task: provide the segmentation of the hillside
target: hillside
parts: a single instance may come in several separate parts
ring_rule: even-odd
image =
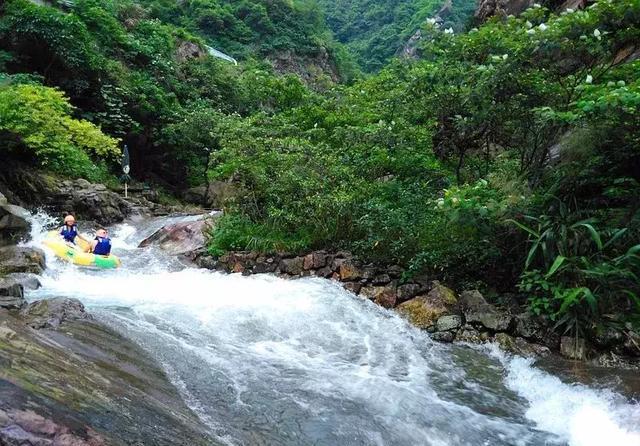
[[[401,49],[415,32],[422,28],[428,18],[438,16],[444,29],[451,27],[456,33],[464,30],[476,8],[476,0],[317,0],[323,7],[328,25],[333,31],[340,42],[345,43],[363,69],[370,72],[379,70]]]

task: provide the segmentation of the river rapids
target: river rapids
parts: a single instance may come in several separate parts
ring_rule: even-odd
[[[556,445],[579,446],[640,446],[640,403],[597,381],[588,386],[541,370],[528,359],[510,356],[493,346],[478,347],[435,343],[426,333],[412,327],[394,313],[355,296],[330,281],[319,279],[284,280],[269,275],[243,276],[217,273],[186,266],[152,246],[138,250],[138,243],[164,224],[193,217],[170,217],[131,222],[113,226],[114,252],[123,259],[124,268],[108,271],[94,271],[66,264],[47,254],[47,267],[40,290],[28,292],[28,300],[62,296],[79,298],[97,318],[143,347],[159,362],[184,399],[210,431],[215,443],[234,445],[364,445],[495,446]],[[39,214],[33,218],[34,244],[38,245],[51,219]]]

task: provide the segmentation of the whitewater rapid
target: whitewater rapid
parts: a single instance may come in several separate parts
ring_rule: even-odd
[[[168,221],[179,221],[182,217],[121,224],[112,229],[116,253],[123,258],[124,268],[111,271],[93,271],[61,263],[49,255],[42,289],[28,293],[29,300],[61,296],[79,298],[99,319],[135,341],[159,361],[187,403],[220,442],[231,445],[492,445],[640,446],[640,405],[612,390],[568,382],[535,367],[530,360],[504,354],[494,346],[476,347],[435,344],[425,332],[415,329],[393,313],[349,293],[333,282],[319,279],[283,280],[266,274],[248,277],[217,273],[185,266],[152,247],[136,249],[138,242]],[[34,244],[42,235],[45,216],[34,217]]]

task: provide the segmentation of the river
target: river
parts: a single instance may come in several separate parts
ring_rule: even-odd
[[[110,271],[94,271],[65,264],[47,254],[48,268],[42,279],[43,287],[28,294],[30,300],[61,296],[79,298],[97,318],[139,344],[160,363],[185,400],[220,443],[232,445],[356,445],[505,446],[509,445],[640,446],[640,403],[620,393],[606,380],[597,380],[587,386],[566,375],[560,377],[540,369],[528,359],[506,355],[494,346],[478,347],[437,343],[391,312],[344,291],[339,285],[323,279],[284,280],[268,275],[249,276],[229,275],[188,267],[153,247],[137,249],[138,242],[166,223],[192,217],[172,217],[125,223],[113,227],[114,252],[122,257],[124,268]],[[49,219],[42,215],[34,217],[34,244],[38,244]]]

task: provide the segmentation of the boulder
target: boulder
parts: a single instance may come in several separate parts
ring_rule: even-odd
[[[44,253],[41,249],[28,247],[9,246],[0,248],[0,275],[15,273],[28,273],[41,274],[44,270],[46,266]]]
[[[293,258],[282,259],[278,265],[278,269],[281,273],[296,276],[300,275],[302,273],[304,264],[304,257],[295,257]]]
[[[138,247],[142,248],[153,244],[172,255],[178,255],[199,250],[204,248],[206,244],[206,234],[212,226],[211,220],[203,218],[195,221],[181,222],[168,225],[161,228],[150,236],[143,240]]]
[[[480,292],[476,290],[466,291],[461,294],[460,299],[465,317],[467,323],[479,324],[493,331],[506,331],[511,324],[513,318],[509,313],[498,311],[496,307],[486,302],[486,301]]]
[[[455,337],[455,332],[450,332],[444,331],[446,332],[435,332],[431,334],[431,338],[436,341],[449,343],[454,341]]]
[[[562,336],[560,343],[560,351],[561,355],[568,359],[579,360],[585,360],[587,357],[587,346],[586,342],[584,338],[571,337],[567,336]]]
[[[345,281],[353,281],[363,279],[369,279],[373,276],[373,272],[371,269],[363,268],[351,260],[347,260],[340,263],[338,270],[340,276],[340,280]]]
[[[50,193],[47,204],[51,205],[55,210],[65,213],[74,213],[78,219],[93,220],[103,225],[109,225],[121,221],[132,212],[133,206],[119,195],[106,189],[103,184],[94,184],[82,179],[71,181],[63,181],[59,188]]]
[[[213,181],[207,186],[199,186],[188,189],[183,193],[183,199],[188,202],[194,204],[214,208],[223,208],[226,202],[237,196],[238,192],[237,187],[234,183],[223,181]]]
[[[454,292],[448,288],[436,282],[430,292],[426,295],[421,295],[400,304],[396,309],[398,313],[407,318],[411,323],[419,328],[426,329],[433,329],[437,321],[443,316],[457,313],[457,300]]]
[[[318,269],[323,268],[327,265],[327,261],[328,255],[323,251],[317,251],[309,254],[304,257],[303,267],[305,270]]]
[[[439,318],[436,323],[436,330],[439,332],[443,332],[448,331],[455,330],[459,329],[462,325],[462,318],[458,315],[447,315]]]
[[[401,303],[406,301],[418,295],[421,289],[420,285],[413,283],[409,283],[398,286],[397,291],[397,300]]]
[[[370,286],[364,286],[360,291],[360,296],[367,298],[386,308],[391,308],[395,305],[396,301],[396,291],[394,285],[378,286]]]
[[[527,342],[527,341],[521,338],[515,338],[505,333],[496,333],[493,339],[502,349],[510,353],[528,357],[535,356],[543,357],[550,354],[549,348],[536,344]]]
[[[93,317],[85,311],[85,307],[79,300],[71,298],[52,298],[38,301],[31,303],[21,311],[21,315],[29,326],[36,329],[47,328],[57,329],[64,321],[70,321],[93,320]]]
[[[10,279],[3,278],[5,279],[0,279],[0,308],[13,309],[18,309],[25,305],[23,286]]]
[[[357,282],[347,282],[343,283],[343,288],[348,291],[353,293],[354,294],[359,294],[362,288],[361,284]]]
[[[455,337],[455,341],[459,342],[478,343],[482,342],[482,337],[480,332],[473,327],[467,325],[460,329],[457,333]]]
[[[32,273],[11,273],[5,277],[21,285],[24,289],[29,290],[35,290],[41,287],[41,283],[37,275]]]
[[[8,204],[4,195],[0,194],[0,246],[4,246],[17,243],[21,240],[27,240],[29,236],[31,226],[27,219],[29,214],[26,210],[18,206]]]

